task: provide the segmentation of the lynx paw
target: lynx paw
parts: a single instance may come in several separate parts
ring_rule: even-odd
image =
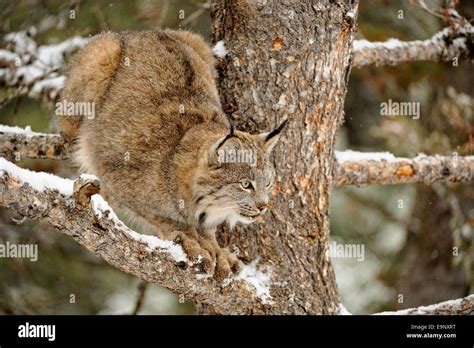
[[[242,267],[241,261],[229,249],[220,247],[215,240],[200,238],[196,240],[182,233],[179,233],[174,240],[174,241],[182,246],[184,251],[192,262],[198,266],[200,271],[207,274],[213,274],[217,281],[221,281],[235,273],[240,271]]]
[[[214,270],[215,258],[206,250],[202,248],[196,240],[190,238],[183,234],[180,234],[173,240],[177,243],[181,245],[184,251],[193,264],[198,266],[200,272],[208,274],[212,274]]]
[[[221,248],[218,244],[216,240],[212,238],[200,238],[199,244],[206,250],[210,253],[211,257],[215,260],[215,265],[214,276],[218,281],[222,281],[224,279],[241,270],[242,264],[235,254],[231,252],[228,248]]]

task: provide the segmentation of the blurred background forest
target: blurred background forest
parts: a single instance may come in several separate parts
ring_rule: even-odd
[[[366,187],[344,187],[332,191],[331,234],[336,243],[364,244],[365,256],[363,262],[353,258],[333,258],[342,301],[349,311],[359,314],[412,307],[464,296],[474,291],[474,186],[470,184],[443,184],[427,186],[421,184]],[[472,86],[473,68],[469,62],[459,62],[459,65],[417,62],[393,67],[368,67],[352,70],[346,104],[346,121],[339,134],[338,150],[350,149],[362,151],[389,151],[399,157],[415,157],[418,153],[448,155],[473,155],[474,106]],[[37,263],[26,259],[0,258],[0,314],[124,314],[136,312],[140,281],[109,266],[75,243],[72,239],[34,221],[17,222],[19,217],[0,207],[0,243],[39,244],[39,257]],[[108,30],[118,31],[166,28],[180,28],[199,33],[209,40],[211,29],[209,6],[205,1],[176,0],[98,1],[21,0],[17,1],[0,0],[0,35],[35,27],[38,32],[36,39],[39,44],[60,42],[76,35],[86,37]],[[407,0],[361,0],[358,20],[359,32],[357,38],[378,41],[394,38],[402,40],[427,39],[447,24]],[[54,103],[26,98],[10,98],[0,111],[0,124],[31,127],[37,132],[55,132],[52,120]],[[137,313],[144,314],[193,314],[193,305],[159,286],[149,284]],[[421,117],[417,120],[404,116],[380,116],[380,103],[389,99],[400,101],[417,101],[421,103]],[[22,160],[18,165],[38,171],[52,172],[64,177],[75,177],[78,170],[66,162],[52,161]],[[465,18],[474,18],[474,2],[463,0],[457,9]],[[0,99],[5,100],[12,92],[12,88],[0,85]],[[425,1],[433,7],[443,1]],[[70,19],[71,9],[76,15]]]

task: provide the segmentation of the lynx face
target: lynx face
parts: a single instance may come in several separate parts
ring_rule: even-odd
[[[232,229],[237,222],[247,224],[257,221],[263,221],[263,217],[268,207],[269,199],[275,180],[275,170],[269,159],[271,152],[278,141],[279,135],[285,124],[285,123],[272,132],[254,135],[242,132],[231,133],[215,142],[209,149],[206,174],[197,181],[195,190],[198,194],[195,199],[197,204],[196,217],[200,226],[213,228],[225,221]]]

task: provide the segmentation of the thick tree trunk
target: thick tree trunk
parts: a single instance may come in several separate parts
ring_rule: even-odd
[[[252,132],[269,130],[284,119],[289,119],[286,134],[274,152],[274,159],[277,169],[277,183],[272,202],[271,212],[267,214],[266,223],[223,232],[220,240],[238,249],[242,258],[249,261],[259,257],[259,263],[271,276],[271,288],[272,304],[253,309],[251,313],[274,314],[333,314],[338,312],[339,298],[329,251],[329,193],[333,179],[334,149],[337,130],[343,121],[343,107],[350,66],[351,47],[355,29],[356,1],[324,1],[296,0],[276,1],[240,0],[236,1],[214,1],[212,9],[214,42],[223,40],[229,53],[220,63],[220,90],[224,109],[232,116],[238,129]],[[199,313],[214,313],[213,308],[198,303]]]

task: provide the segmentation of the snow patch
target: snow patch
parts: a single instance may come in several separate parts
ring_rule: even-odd
[[[271,304],[272,300],[270,293],[270,281],[271,279],[270,274],[262,272],[257,269],[257,265],[259,261],[259,257],[249,264],[244,266],[242,270],[233,280],[243,280],[255,288],[256,296],[261,300],[263,304]],[[265,271],[268,272],[269,270],[268,266]]]
[[[99,180],[96,175],[90,174],[85,173],[80,175],[80,178],[87,181],[92,181]]]
[[[61,178],[52,174],[41,172],[36,172],[21,168],[3,158],[0,157],[0,173],[5,172],[19,179],[23,183],[27,183],[36,190],[42,192],[46,189],[57,190],[62,194],[68,196],[72,196],[73,190],[73,181],[68,179]]]
[[[32,39],[31,35],[24,31],[15,32],[9,33],[4,36],[4,41],[13,43],[15,46],[15,51],[20,55],[26,55],[30,56],[33,55],[37,48],[36,42]]]
[[[213,277],[213,275],[211,274],[196,274],[195,277],[198,280],[203,280],[208,279]]]
[[[349,150],[344,151],[335,151],[335,155],[338,162],[340,163],[348,161],[350,162],[354,162],[368,160],[372,160],[377,161],[384,160],[390,162],[396,162],[410,160],[406,158],[396,157],[392,154],[388,152],[360,152]]]
[[[0,49],[0,61],[5,62],[11,63],[15,61],[15,60],[18,56],[14,53],[3,49]]]
[[[370,49],[375,49],[379,48],[392,49],[399,48],[403,47],[409,43],[405,42],[393,38],[383,42],[372,42],[365,40],[354,40],[353,45],[353,50],[354,52],[359,51]],[[410,42],[410,44],[411,44],[415,42]]]
[[[462,51],[463,50],[467,50],[467,43],[466,38],[462,37],[461,37],[453,40],[452,45],[456,48]]]
[[[118,226],[123,226],[123,223],[120,221],[115,213],[105,200],[103,198],[100,194],[94,194],[91,198],[91,202],[92,208],[94,213],[98,219],[102,219],[103,215],[105,214],[109,220],[111,220]]]
[[[37,51],[37,63],[46,67],[57,68],[62,66],[64,62],[64,56],[69,54],[79,48],[83,47],[87,42],[87,40],[81,37],[75,37],[56,44],[52,44],[39,47]]]
[[[14,85],[21,79],[23,85],[33,85],[28,94],[33,97],[37,97],[44,91],[48,91],[51,98],[55,98],[62,87],[66,78],[60,75],[55,71],[64,65],[64,57],[82,47],[87,43],[87,39],[79,37],[75,37],[56,44],[44,45],[38,47],[31,35],[24,31],[11,33],[4,36],[4,41],[15,44],[14,52],[9,52],[2,49],[0,53],[0,61],[3,57],[7,62],[18,57],[21,59],[21,64],[13,69],[2,69],[0,76],[5,79],[8,85]]]
[[[129,235],[134,239],[147,244],[149,248],[153,250],[158,249],[163,250],[167,252],[173,257],[176,262],[181,262],[183,261],[187,263],[188,259],[181,246],[171,241],[163,240],[155,236],[149,235],[140,234],[134,231],[128,229]]]
[[[213,54],[219,58],[225,58],[228,53],[227,48],[226,50],[225,44],[223,40],[219,41],[219,43],[218,41],[212,50]]]
[[[32,126],[27,126],[24,128],[13,126],[0,125],[0,133],[11,133],[24,135],[28,137],[30,137],[40,135],[47,135],[40,133],[32,132],[31,127]]]
[[[353,314],[349,312],[341,302],[339,305],[339,315],[351,315]]]
[[[43,91],[49,91],[49,96],[52,100],[57,96],[64,85],[66,80],[66,76],[59,76],[55,77],[42,80],[37,81],[31,89],[29,95],[33,97],[40,96]]]
[[[360,51],[371,48],[375,47],[375,43],[371,42],[367,40],[354,40],[353,42],[353,46],[352,48],[353,52]]]

